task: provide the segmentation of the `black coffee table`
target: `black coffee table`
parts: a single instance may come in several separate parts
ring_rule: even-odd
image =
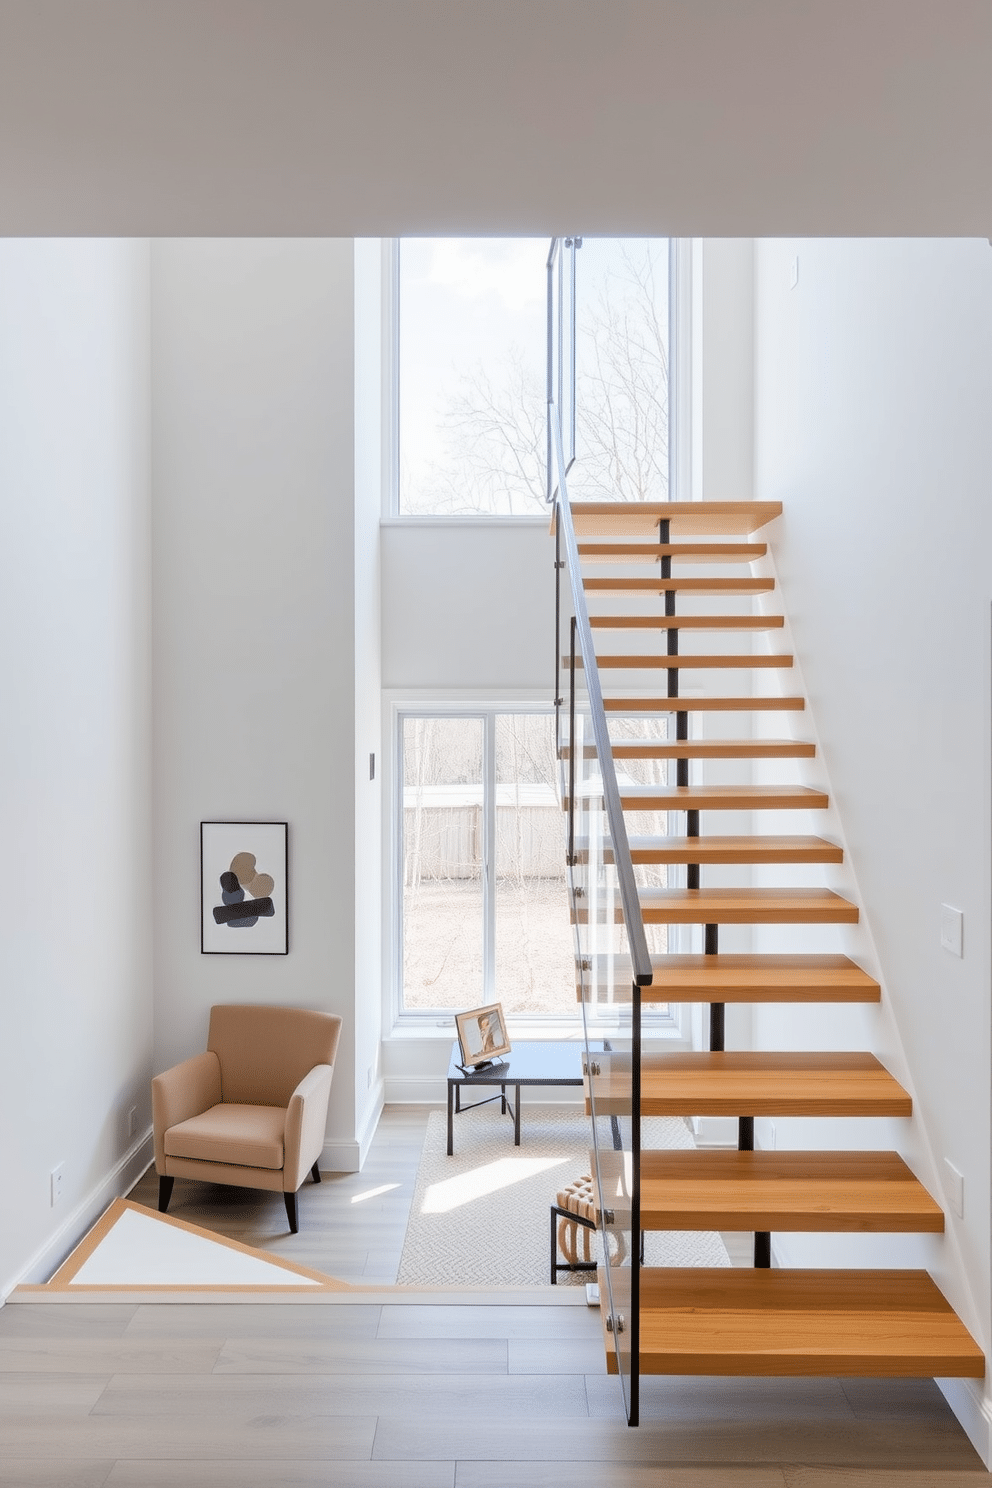
[[[583,1044],[578,1041],[531,1041],[519,1044],[508,1054],[486,1066],[466,1071],[460,1065],[460,1050],[457,1041],[453,1045],[447,1077],[447,1155],[453,1155],[453,1114],[495,1101],[501,1101],[501,1114],[511,1113],[514,1121],[514,1144],[520,1146],[521,1086],[581,1086],[583,1078],[582,1067]],[[466,1105],[462,1105],[462,1092],[467,1087],[476,1088],[500,1086],[500,1093]],[[508,1086],[516,1087],[512,1104],[507,1095]]]

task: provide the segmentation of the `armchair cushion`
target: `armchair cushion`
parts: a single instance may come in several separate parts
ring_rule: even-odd
[[[251,1168],[282,1170],[284,1162],[285,1109],[267,1106],[223,1103],[169,1128],[165,1134],[165,1156],[226,1163]],[[250,1186],[250,1175],[246,1175],[246,1186]]]
[[[208,1051],[184,1061],[154,1078],[152,1082],[152,1101],[156,1167],[160,1173],[165,1173],[165,1134],[172,1127],[204,1112],[221,1101],[221,1075],[219,1059],[213,1052]]]

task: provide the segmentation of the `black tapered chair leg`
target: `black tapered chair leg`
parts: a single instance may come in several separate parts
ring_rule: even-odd
[[[319,1160],[312,1166],[311,1173],[314,1183],[321,1183],[321,1177],[318,1165]]]
[[[294,1234],[298,1233],[299,1228],[298,1207],[298,1196],[296,1192],[285,1192],[284,1195],[286,1210],[291,1232]]]
[[[165,1176],[159,1175],[159,1186],[158,1209],[160,1213],[166,1213],[168,1209],[173,1189],[175,1179],[171,1176]]]

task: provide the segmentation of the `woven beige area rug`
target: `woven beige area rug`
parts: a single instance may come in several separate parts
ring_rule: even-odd
[[[581,1112],[548,1106],[524,1107],[521,1147],[514,1147],[512,1120],[499,1114],[498,1104],[455,1115],[454,1156],[446,1156],[446,1115],[442,1110],[430,1113],[397,1280],[400,1284],[437,1285],[545,1286],[550,1282],[550,1208],[558,1191],[589,1171],[590,1123]],[[645,1261],[652,1266],[728,1266],[730,1261],[720,1236],[713,1231],[648,1234]],[[693,1148],[689,1126],[679,1118],[653,1118],[645,1122],[645,1145],[661,1148]],[[560,1272],[558,1284],[586,1284],[591,1274]]]

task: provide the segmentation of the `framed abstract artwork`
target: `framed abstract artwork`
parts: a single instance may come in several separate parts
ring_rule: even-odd
[[[284,955],[288,953],[288,826],[286,822],[201,822],[201,954],[229,954]]]

